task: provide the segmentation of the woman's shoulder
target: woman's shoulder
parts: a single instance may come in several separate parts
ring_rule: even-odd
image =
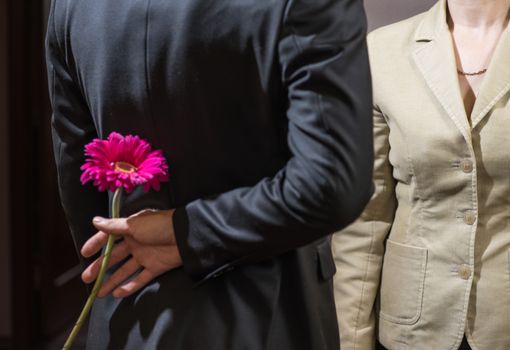
[[[410,84],[414,84],[414,67],[411,55],[416,47],[416,33],[424,21],[425,17],[429,14],[425,12],[406,19],[377,29],[371,32],[367,38],[374,93],[374,103],[380,106],[387,106],[390,102],[395,100],[395,91],[404,91]]]
[[[428,12],[424,12],[401,21],[381,27],[370,32],[367,38],[368,46],[370,51],[378,51],[382,49],[387,52],[388,50],[397,49],[402,49],[402,47],[410,44],[413,40],[416,31]]]

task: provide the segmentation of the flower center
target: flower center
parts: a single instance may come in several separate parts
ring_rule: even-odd
[[[133,173],[137,171],[137,168],[131,164],[126,162],[118,161],[120,162],[115,162],[114,166],[115,170],[116,171],[124,173]]]

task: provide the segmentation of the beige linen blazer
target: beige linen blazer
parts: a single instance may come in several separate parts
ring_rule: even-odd
[[[333,237],[333,248],[338,272],[335,278],[335,292],[342,350],[358,350],[373,349],[375,336],[389,349],[428,350],[457,350],[465,333],[474,350],[510,350],[510,33],[507,28],[498,44],[480,90],[469,122],[459,90],[453,47],[446,20],[446,2],[442,0],[426,13],[375,31],[368,38],[374,85],[375,194],[359,220]]]

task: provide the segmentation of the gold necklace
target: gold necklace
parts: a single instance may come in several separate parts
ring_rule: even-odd
[[[474,76],[481,75],[487,72],[487,68],[483,69],[479,71],[473,72],[465,72],[457,68],[457,73],[464,76]]]

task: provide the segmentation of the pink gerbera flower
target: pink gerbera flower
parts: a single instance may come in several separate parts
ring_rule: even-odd
[[[85,155],[88,157],[85,163],[81,168],[83,171],[80,181],[84,184],[90,181],[102,191],[108,189],[114,192],[117,188],[122,187],[129,193],[138,185],[144,185],[144,192],[147,192],[151,187],[155,190],[159,190],[161,182],[168,182],[168,166],[161,150],[152,150],[150,144],[137,136],[127,135],[125,137],[113,131],[109,136],[107,140],[95,139],[90,143],[85,146]]]

